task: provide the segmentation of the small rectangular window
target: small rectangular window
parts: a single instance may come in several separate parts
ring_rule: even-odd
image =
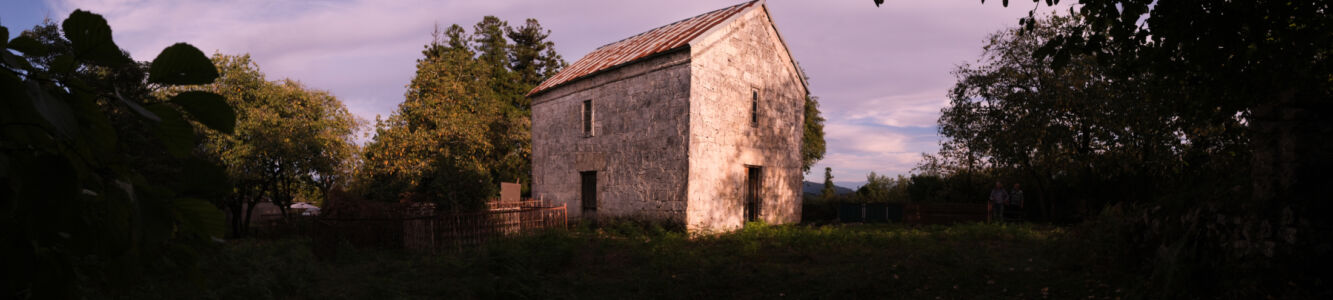
[[[751,123],[752,127],[757,127],[759,118],[758,113],[758,94],[757,90],[752,90],[751,109]]]
[[[583,126],[583,131],[585,136],[593,136],[593,108],[591,100],[584,100],[582,104]]]

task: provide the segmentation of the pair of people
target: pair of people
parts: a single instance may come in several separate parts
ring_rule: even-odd
[[[1004,221],[1004,213],[1006,206],[1012,206],[1022,208],[1024,200],[1023,192],[1019,184],[1015,183],[1011,191],[1006,191],[1001,182],[996,182],[995,186],[992,190],[989,199],[992,205],[991,211],[993,215],[991,220]]]

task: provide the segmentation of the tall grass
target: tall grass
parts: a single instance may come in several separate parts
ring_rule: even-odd
[[[747,224],[746,228],[732,233],[692,237],[658,225],[630,222],[615,222],[598,226],[580,225],[571,230],[553,230],[492,241],[482,247],[443,255],[419,255],[400,252],[343,248],[337,257],[322,262],[311,255],[310,242],[304,239],[234,241],[204,261],[206,278],[194,281],[166,279],[143,292],[161,296],[187,295],[194,298],[449,298],[769,298],[777,297],[824,298],[837,296],[879,298],[962,298],[1117,297],[1134,274],[1108,273],[1108,269],[1089,264],[1079,253],[1059,246],[1069,236],[1064,229],[1020,224],[963,224],[950,226],[854,225],[819,226]]]

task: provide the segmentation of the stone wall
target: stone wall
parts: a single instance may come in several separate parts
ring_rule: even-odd
[[[765,9],[761,7],[739,14],[736,19],[692,42],[690,107],[689,174],[687,225],[691,232],[727,231],[741,227],[744,221],[743,210],[747,166],[763,167],[763,205],[760,211],[762,219],[771,224],[799,222],[800,216],[800,188],[802,179],[799,151],[801,142],[805,88]],[[759,91],[759,126],[751,126],[751,90]]]
[[[684,222],[686,205],[688,109],[690,86],[689,51],[674,51],[575,81],[539,94],[533,98],[532,114],[533,162],[532,197],[567,203],[570,217],[631,217]],[[580,171],[598,171],[598,208],[595,216],[583,216],[580,194]],[[582,126],[582,103],[591,99],[594,107],[594,136],[585,138]]]
[[[760,218],[775,225],[800,221],[800,150],[805,86],[763,7],[748,10],[691,42],[691,46],[602,72],[546,91],[533,97],[533,197],[568,203],[570,217],[630,217],[684,222],[691,232],[712,232],[733,230],[742,227],[747,166],[763,167],[763,204]],[[598,171],[598,209],[595,216],[583,216],[580,199],[580,171]],[[582,128],[582,101],[594,101],[594,137],[585,137]],[[760,93],[758,126],[751,126],[750,97],[752,89]]]

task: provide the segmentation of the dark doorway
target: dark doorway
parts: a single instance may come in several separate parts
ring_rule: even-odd
[[[745,221],[750,222],[760,220],[762,201],[762,167],[754,166],[749,166],[747,169],[746,189],[745,196],[744,211]]]
[[[582,210],[585,215],[595,213],[597,209],[597,180],[596,171],[587,171],[583,172],[580,172],[581,184],[581,194]]]

